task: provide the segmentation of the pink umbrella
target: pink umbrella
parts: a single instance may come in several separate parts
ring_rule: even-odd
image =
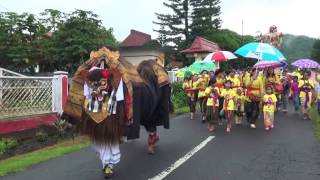
[[[231,52],[227,51],[217,51],[212,53],[211,53],[206,56],[204,60],[205,61],[222,62],[227,61],[231,59],[235,59],[238,57],[236,56]]]
[[[286,62],[282,61],[260,61],[256,63],[253,67],[259,69],[270,68],[274,68],[286,66]]]

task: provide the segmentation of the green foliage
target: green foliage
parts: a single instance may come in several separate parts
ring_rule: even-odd
[[[219,17],[220,13],[221,15],[220,6],[220,0],[190,0],[190,4],[193,10],[191,14],[192,23],[190,24],[191,34],[193,38],[197,36],[204,36],[210,31],[219,29],[221,25],[221,20]]]
[[[320,62],[320,39],[317,39],[314,44],[313,47],[311,55],[312,59],[316,60],[319,64]]]
[[[287,34],[285,36],[284,34],[283,40],[281,46],[281,50],[288,61],[290,63],[298,59],[303,58],[311,58],[311,54],[314,43],[315,45],[316,40],[312,38],[305,36],[298,36]]]
[[[180,82],[176,82],[172,84],[172,88],[173,100],[174,108],[177,109],[187,106],[188,102],[187,96],[186,95],[182,87],[182,83]]]
[[[9,150],[15,148],[17,145],[17,140],[10,138],[1,138],[0,141],[0,155],[5,153]]]
[[[311,110],[311,118],[313,122],[314,126],[314,133],[317,139],[320,141],[320,116],[318,110],[317,112],[317,107],[315,104]]]
[[[173,43],[175,48],[181,48],[186,41],[190,41],[189,21],[190,21],[189,17],[189,13],[190,9],[189,2],[191,0],[168,0],[168,2],[164,2],[163,5],[173,11],[171,12],[174,12],[170,14],[166,14],[156,13],[157,19],[158,20],[153,22],[153,23],[160,26],[160,29],[156,30],[153,30],[159,33],[159,37],[158,39],[163,46],[166,46]]]
[[[197,36],[202,36],[206,35],[208,31],[214,30],[220,28],[221,21],[219,17],[220,13],[220,0],[168,0],[168,2],[164,2],[163,5],[173,12],[169,14],[156,13],[157,19],[153,24],[159,25],[159,30],[153,30],[159,33],[158,41],[164,46],[173,45],[174,48],[179,51],[186,48],[191,44],[193,39]]]
[[[113,34],[113,30],[104,28],[98,16],[90,11],[76,10],[70,13],[64,13],[57,10],[47,9],[38,16],[33,14],[25,13],[20,14],[9,12],[4,12],[0,13],[0,66],[19,72],[30,73],[34,73],[34,66],[40,65],[40,72],[51,72],[55,70],[63,70],[73,73],[79,64],[88,59],[91,50],[95,50],[103,46],[117,47],[117,42]]]
[[[46,133],[42,130],[38,131],[36,134],[36,138],[38,142],[46,142],[47,141],[49,136],[48,135],[47,133]]]

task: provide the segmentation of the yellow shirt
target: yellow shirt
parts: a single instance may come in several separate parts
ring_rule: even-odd
[[[213,90],[216,89],[218,93],[219,91],[219,90],[216,86],[215,88],[209,87],[207,87],[205,91],[206,96],[208,97],[207,102],[207,106],[213,106],[218,107],[219,105],[219,100],[218,98],[220,97],[214,97]]]
[[[271,83],[272,84],[279,84],[280,82],[279,78],[276,74],[275,76],[267,77],[265,77],[265,85],[267,85]]]
[[[223,88],[224,88],[224,84],[225,80],[220,78],[216,78],[215,88],[216,86],[219,90],[218,93],[220,94]]]
[[[235,106],[234,99],[236,95],[236,92],[232,89],[223,89],[221,92],[221,96],[224,97],[224,102],[223,109],[226,110],[235,110]]]
[[[300,72],[296,71],[295,71],[290,75],[298,77],[298,80],[301,80],[303,77]]]
[[[248,101],[248,97],[242,94],[243,95],[236,94],[235,98],[235,102],[238,103],[244,104],[246,100],[247,101]]]
[[[246,84],[250,81],[250,73],[249,72],[245,72],[245,73],[242,80],[243,84],[247,85]]]
[[[199,90],[198,94],[198,98],[206,97],[205,96],[205,90],[208,84],[206,80],[204,79],[206,78],[200,78],[200,80],[199,78],[195,84],[196,86]]]
[[[308,102],[311,102],[312,94],[312,90],[311,92],[312,88],[313,90],[315,86],[314,87],[314,83],[313,81],[309,79],[310,80],[302,80],[302,79],[298,81],[298,87],[300,88],[304,86],[305,85],[311,90],[309,92],[308,93],[310,97],[310,101]],[[305,93],[302,89],[302,91],[300,91],[300,98],[305,98],[306,96],[306,91]],[[309,83],[309,85],[306,85],[307,84]]]
[[[247,83],[247,93],[257,96],[260,96],[261,97],[264,92],[264,84],[262,78],[257,77],[255,80],[250,79]]]
[[[271,95],[266,94],[265,96],[264,94],[263,101],[264,103],[263,108],[263,112],[274,112],[275,110],[277,99],[275,94],[271,94]]]
[[[232,78],[230,77],[227,79],[230,80],[232,83],[233,88],[236,89],[240,87],[240,82],[239,78],[235,77]]]
[[[186,91],[187,96],[193,98],[194,98],[194,92],[191,90],[195,90],[196,86],[195,83],[192,82],[192,80],[188,80],[190,81],[187,81],[183,83],[183,87],[182,87],[184,91]]]

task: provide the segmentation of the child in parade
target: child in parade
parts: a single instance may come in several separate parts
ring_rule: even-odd
[[[224,88],[224,84],[225,80],[224,72],[222,70],[218,69],[219,70],[216,70],[215,74],[216,80],[215,87],[219,88],[218,89],[218,93],[221,94],[221,92]],[[223,109],[223,101],[224,101],[223,97],[220,96],[219,99],[219,125],[222,125],[222,119],[224,118]]]
[[[268,131],[273,128],[274,128],[274,111],[275,113],[277,99],[275,93],[274,95],[272,86],[267,86],[266,90],[266,94],[263,97],[263,104],[264,122],[265,130]]]
[[[191,75],[190,77],[186,77],[184,80],[183,87],[183,89],[186,94],[188,98],[188,103],[190,110],[190,119],[192,120],[194,119],[194,115],[196,110],[195,105],[196,105],[195,96],[195,88],[194,83]]]
[[[294,104],[294,108],[296,112],[299,111],[300,107],[299,91],[298,81],[298,77],[297,76],[293,76],[292,79],[292,81],[290,85],[291,87],[290,86],[291,91],[291,95],[290,95],[292,99]]]
[[[279,96],[281,96],[281,104],[282,110],[285,114],[286,113],[288,112],[287,107],[288,102],[288,98],[290,91],[290,83],[288,78],[285,74],[281,79],[280,82],[281,80],[281,85],[283,86],[283,90],[280,94]]]
[[[247,102],[247,97],[245,96],[242,88],[238,88],[236,93],[235,100],[236,107],[235,112],[235,124],[237,125],[241,125],[242,123],[243,116],[245,115],[244,108],[246,100]]]
[[[205,90],[208,84],[208,80],[209,80],[207,75],[207,71],[203,71],[199,77],[199,78],[196,83],[196,85],[199,91],[198,92],[198,97],[200,108],[200,109],[202,116],[202,121],[203,123],[205,122],[206,112],[205,114],[206,101]]]
[[[236,95],[235,91],[232,88],[232,84],[231,80],[226,80],[224,85],[225,87],[221,92],[220,96],[224,97],[223,106],[223,108],[226,120],[227,120],[227,125],[226,132],[230,132],[231,130],[233,114],[234,114],[235,106],[234,99]]]
[[[205,92],[207,96],[206,117],[208,124],[208,130],[211,132],[213,132],[218,124],[219,118],[219,110],[218,112],[219,106],[219,92],[218,94],[219,89],[213,85],[217,82],[216,81],[215,79],[211,79],[209,82],[209,87],[206,88]]]
[[[306,70],[303,74],[303,78],[300,80],[299,81],[299,85],[298,85],[300,93],[299,95],[300,97],[302,107],[303,117],[305,119],[310,119],[310,115],[309,115],[313,99],[314,89],[314,81],[310,79],[311,72]]]
[[[229,74],[229,75],[226,79],[231,81],[232,83],[232,87],[235,91],[236,90],[240,87],[240,82],[239,77],[236,77],[235,71],[231,71]]]

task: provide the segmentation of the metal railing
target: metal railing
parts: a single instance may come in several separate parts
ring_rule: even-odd
[[[54,77],[25,77],[9,76],[4,77],[0,77],[0,121],[4,119],[41,114],[49,113],[53,112],[53,90],[53,81]]]

